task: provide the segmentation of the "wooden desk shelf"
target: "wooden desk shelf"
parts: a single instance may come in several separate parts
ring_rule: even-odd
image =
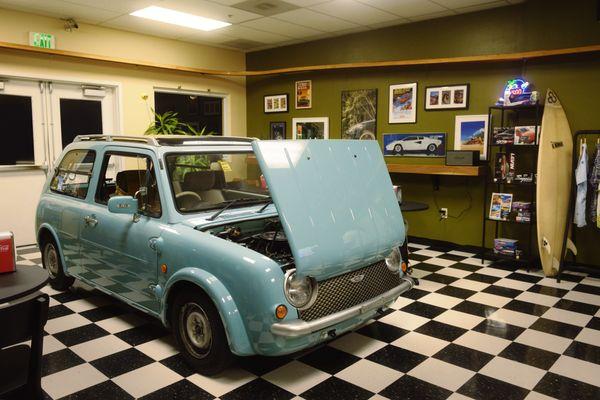
[[[456,166],[438,165],[440,164],[432,165],[397,164],[387,164],[388,170],[391,173],[413,174],[434,175],[459,176],[472,176],[476,177],[485,175],[485,166]]]

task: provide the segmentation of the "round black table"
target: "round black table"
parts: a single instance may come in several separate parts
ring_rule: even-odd
[[[45,286],[49,278],[46,270],[35,266],[18,266],[15,272],[4,273],[0,274],[0,304],[8,302],[28,295],[35,292]]]
[[[422,211],[426,210],[430,207],[427,205],[429,204],[412,201],[405,201],[399,204],[402,212]]]

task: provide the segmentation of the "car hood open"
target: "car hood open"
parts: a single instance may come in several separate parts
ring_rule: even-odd
[[[254,141],[252,145],[289,242],[298,273],[321,280],[379,261],[388,255],[393,248],[402,244],[405,238],[405,229],[402,216],[380,148],[376,141],[330,140]]]

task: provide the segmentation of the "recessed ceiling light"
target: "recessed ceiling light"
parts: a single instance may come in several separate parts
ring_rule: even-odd
[[[212,19],[156,6],[151,6],[132,12],[130,15],[157,21],[191,28],[206,31],[211,31],[231,25],[230,23],[225,22]]]

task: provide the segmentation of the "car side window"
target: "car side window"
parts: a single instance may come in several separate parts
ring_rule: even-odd
[[[103,204],[107,204],[109,199],[114,196],[130,196],[138,199],[138,212],[151,217],[160,217],[162,213],[161,205],[154,164],[150,156],[139,154],[107,153],[104,158],[100,177],[96,194],[96,202]]]
[[[81,199],[85,199],[87,195],[89,187],[89,183],[91,178],[96,154],[94,150],[72,150],[65,155],[56,169],[50,185],[50,190],[53,192]]]

